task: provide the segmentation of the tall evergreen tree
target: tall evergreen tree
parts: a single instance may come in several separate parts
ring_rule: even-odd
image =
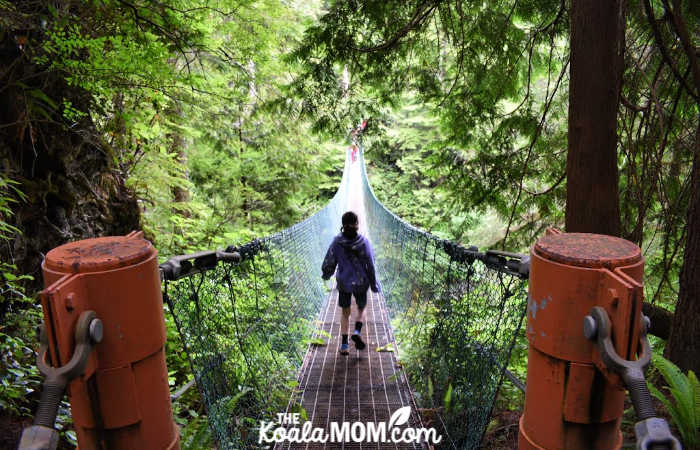
[[[596,233],[619,236],[621,232],[618,187],[617,123],[617,112],[623,66],[624,38],[624,19],[622,13],[622,0],[603,2],[571,0],[570,15],[570,66],[567,167],[566,231]]]

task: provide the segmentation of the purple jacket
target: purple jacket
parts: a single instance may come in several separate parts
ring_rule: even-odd
[[[323,279],[328,280],[337,269],[336,278],[339,290],[343,292],[354,292],[365,291],[369,287],[374,292],[379,292],[379,286],[376,277],[374,263],[374,256],[369,242],[361,233],[352,239],[346,237],[341,233],[335,237],[328,249],[322,265]]]

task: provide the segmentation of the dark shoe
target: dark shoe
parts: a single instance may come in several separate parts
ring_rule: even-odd
[[[359,350],[363,350],[366,346],[361,337],[359,332],[355,331],[351,337],[358,351]]]
[[[340,354],[344,355],[348,355],[349,353],[349,345],[347,344],[342,344],[339,350]]]

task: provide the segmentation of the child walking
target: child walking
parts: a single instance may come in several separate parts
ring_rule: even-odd
[[[322,265],[322,278],[327,281],[336,271],[337,265],[336,281],[339,294],[339,305],[342,309],[341,324],[342,343],[339,352],[345,355],[349,354],[348,336],[349,320],[351,313],[351,296],[355,297],[358,310],[354,331],[351,337],[358,351],[365,349],[365,344],[361,337],[361,332],[364,320],[364,311],[367,301],[367,291],[370,287],[374,293],[379,291],[379,287],[376,277],[374,265],[374,256],[369,241],[362,235],[358,233],[359,225],[358,216],[351,210],[342,215],[342,224],[341,233],[335,237],[328,249]]]

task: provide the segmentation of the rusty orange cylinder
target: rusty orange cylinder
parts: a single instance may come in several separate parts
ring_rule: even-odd
[[[101,449],[179,449],[179,434],[172,415],[164,346],[166,337],[156,250],[139,232],[125,236],[103,237],[68,243],[49,251],[42,265],[45,288],[42,292],[42,303],[51,359],[53,366],[63,366],[72,356],[75,323],[84,310],[94,310],[103,323],[104,336],[93,352],[83,375],[69,383],[68,392],[72,414],[79,445],[82,450]]]
[[[529,344],[527,382],[525,405],[519,428],[519,449],[571,450],[586,449],[619,449],[622,443],[620,428],[625,392],[619,377],[607,371],[601,361],[594,342],[586,339],[583,333],[583,322],[594,306],[603,306],[611,319],[615,346],[621,357],[635,359],[639,337],[643,296],[642,281],[644,260],[639,247],[631,242],[611,236],[582,233],[566,233],[550,230],[530,250],[531,262],[527,317],[527,333]]]

